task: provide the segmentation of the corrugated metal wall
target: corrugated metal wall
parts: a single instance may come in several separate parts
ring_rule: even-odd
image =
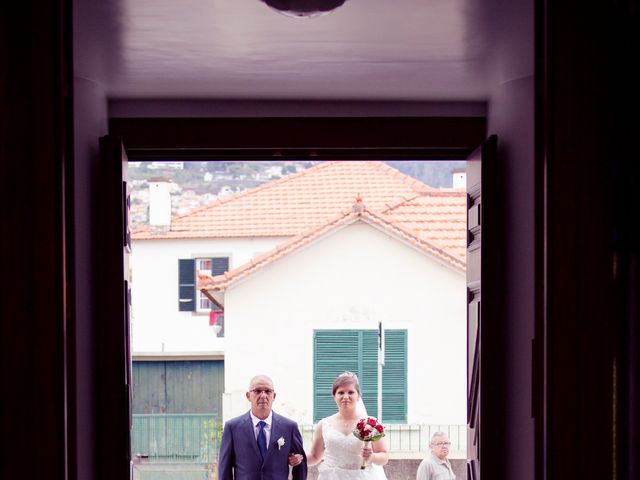
[[[181,413],[200,414],[204,413],[222,415],[222,395],[224,391],[224,360],[193,360],[191,361],[133,361],[133,414],[162,414]]]

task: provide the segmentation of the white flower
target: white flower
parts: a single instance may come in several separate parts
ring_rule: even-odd
[[[285,443],[285,439],[283,437],[279,437],[277,441],[278,449],[280,450]]]

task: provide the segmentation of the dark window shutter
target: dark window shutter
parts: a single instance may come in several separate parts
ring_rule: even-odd
[[[179,306],[179,311],[194,311],[195,309],[196,286],[195,281],[195,259],[179,259],[179,298],[178,302]]]
[[[229,270],[229,257],[213,257],[212,260],[212,270],[211,275],[214,276],[223,274]]]

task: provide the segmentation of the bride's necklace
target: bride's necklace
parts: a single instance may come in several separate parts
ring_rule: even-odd
[[[350,419],[345,419],[344,417],[340,417],[340,424],[345,428],[352,426],[356,421],[357,420],[356,418]]]

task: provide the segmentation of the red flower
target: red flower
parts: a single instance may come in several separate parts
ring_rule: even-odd
[[[379,423],[375,417],[368,417],[359,420],[353,430],[353,434],[359,439],[366,442],[371,441],[375,441],[385,436],[384,427],[381,423]]]

